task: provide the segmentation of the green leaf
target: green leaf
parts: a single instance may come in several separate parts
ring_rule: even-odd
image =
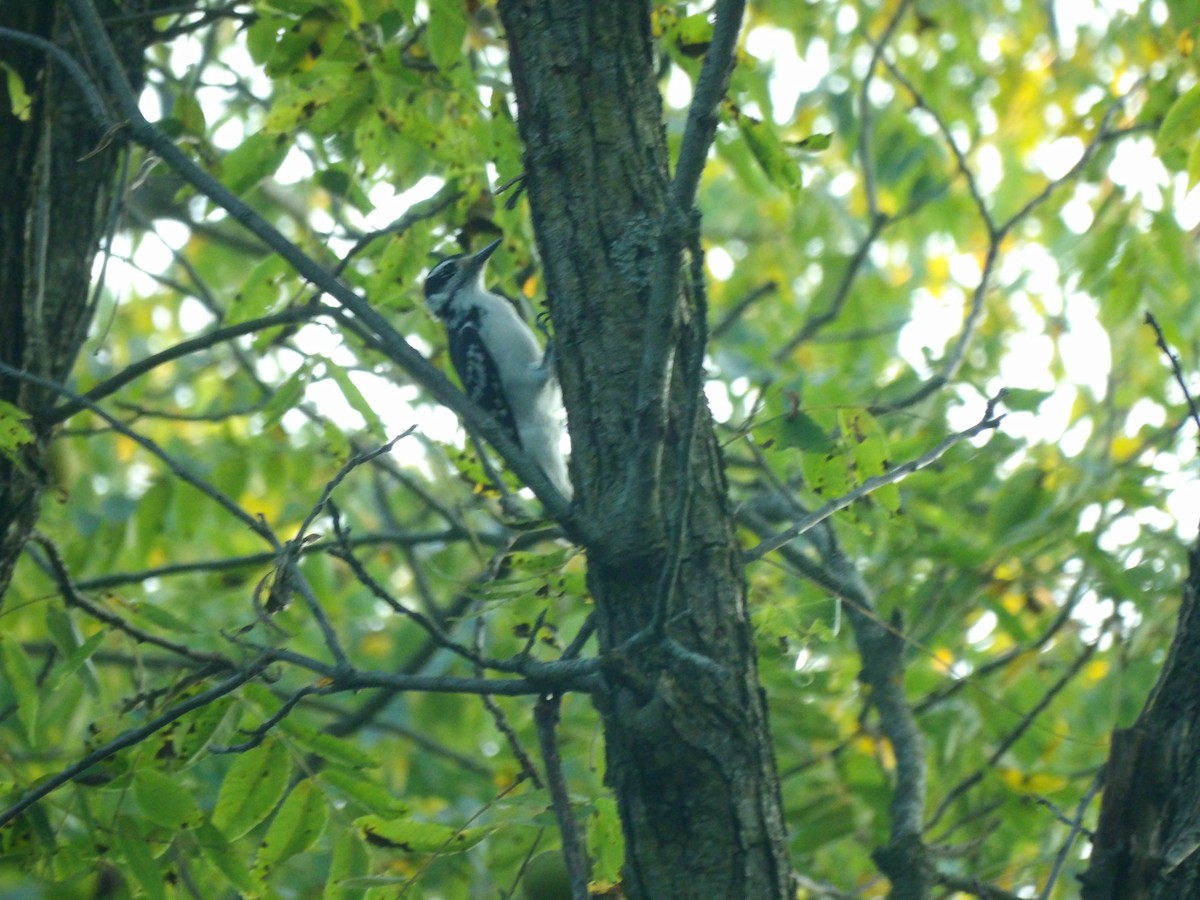
[[[281,862],[309,848],[316,841],[324,827],[328,812],[328,802],[322,791],[316,789],[312,779],[306,779],[297,784],[288,795],[274,817],[261,844],[252,872],[254,877],[264,884]]]
[[[376,756],[361,749],[349,741],[311,729],[291,719],[284,719],[280,724],[280,729],[304,749],[330,762],[353,768],[375,768],[380,764]]]
[[[833,442],[818,422],[805,412],[798,410],[764,420],[756,425],[754,429],[755,440],[762,448],[779,450],[792,449],[813,452],[827,451],[833,446]]]
[[[792,193],[797,193],[804,187],[800,170],[773,125],[765,123],[734,108],[733,113],[739,132],[763,172],[776,187]]]
[[[854,485],[850,475],[845,452],[841,447],[825,452],[805,453],[802,458],[802,468],[805,478],[811,489],[825,500],[831,500],[846,494]]]
[[[15,452],[22,445],[32,443],[35,439],[25,424],[30,418],[26,413],[16,406],[4,400],[0,400],[0,455],[13,460],[17,459]]]
[[[290,754],[282,742],[269,738],[263,744],[240,755],[235,759],[224,779],[212,818],[213,824],[231,841],[244,835],[265,819],[283,795],[290,777],[292,766]]]
[[[301,366],[279,386],[263,409],[264,422],[268,425],[274,425],[282,418],[284,414],[296,406],[303,400],[307,386],[312,376],[313,366],[309,361]]]
[[[197,824],[202,818],[202,814],[193,796],[173,777],[157,769],[142,766],[135,769],[133,777],[133,793],[148,820],[172,831]]]
[[[829,149],[832,143],[833,134],[829,133],[814,133],[800,140],[789,142],[789,146],[794,150],[812,153],[822,152]]]
[[[886,473],[890,467],[887,436],[875,418],[864,410],[844,410],[839,413],[839,421],[853,460],[858,483]],[[898,484],[888,484],[876,488],[870,496],[891,513],[899,512],[900,498]]]
[[[168,896],[166,889],[167,877],[163,869],[153,855],[147,842],[138,835],[139,830],[136,823],[122,816],[114,824],[111,836],[124,859],[128,868],[146,896],[154,900],[167,900]]]
[[[1047,391],[1022,388],[1010,388],[1005,391],[1003,399],[1004,406],[1013,411],[1036,412],[1044,401],[1052,394]]]
[[[0,61],[0,68],[6,73],[8,95],[10,99],[10,107],[13,114],[18,120],[28,122],[31,115],[32,99],[26,90],[24,81],[16,70],[6,63]]]
[[[714,27],[707,13],[697,13],[682,18],[672,30],[671,34],[679,50],[686,56],[701,56],[706,52],[712,41],[714,31]]]
[[[1179,146],[1194,135],[1200,126],[1200,84],[1194,86],[1174,102],[1165,115],[1157,133],[1157,143],[1160,154]]]
[[[372,846],[412,853],[441,853],[458,852],[468,849],[483,840],[492,830],[484,828],[458,829],[436,823],[418,822],[408,818],[388,820],[371,815],[354,820],[354,825],[365,841]]]
[[[463,46],[467,29],[466,5],[459,0],[433,0],[430,5],[427,33],[427,44],[431,59],[439,69],[447,70],[462,63],[464,59]]]
[[[56,667],[52,676],[46,683],[46,690],[52,693],[65,681],[71,678],[85,665],[104,643],[108,636],[108,631],[101,630],[94,634],[73,651]],[[88,671],[85,679],[88,685],[89,690],[95,691],[96,687],[94,675]]]
[[[234,698],[226,696],[218,699],[180,718],[151,738],[149,744],[154,756],[172,771],[180,771],[194,762],[219,731],[234,703]],[[180,693],[175,699],[183,700],[193,696],[202,689],[196,685]]]
[[[243,894],[250,895],[257,891],[259,887],[251,876],[243,861],[240,853],[236,852],[224,835],[208,822],[202,822],[196,831],[196,839],[204,855],[226,878],[233,887]]]
[[[197,137],[202,138],[206,135],[207,128],[203,110],[194,93],[182,92],[176,95],[171,117],[179,122],[184,133]]]
[[[327,879],[321,900],[357,900],[363,896],[363,890],[343,885],[351,879],[360,879],[370,872],[370,860],[367,848],[356,832],[350,829],[342,830],[335,843]]]
[[[348,372],[342,367],[327,358],[323,360],[326,370],[338,386],[349,405],[362,416],[370,433],[384,441],[388,437],[382,421],[352,380]]]
[[[237,324],[255,319],[274,311],[284,298],[282,284],[289,272],[282,258],[274,254],[270,254],[253,268],[244,281],[241,288],[234,296],[234,301],[230,306],[225,323],[227,325]]]
[[[329,767],[320,773],[319,779],[329,785],[366,810],[389,819],[400,817],[408,812],[408,806],[391,791],[376,781],[368,779],[360,770],[335,767]]]
[[[222,158],[221,165],[222,180],[231,191],[241,194],[256,186],[262,179],[274,174],[293,145],[285,133],[270,134],[264,130],[249,136]]]
[[[1188,176],[1188,190],[1193,189],[1200,180],[1200,141],[1196,141],[1189,152],[1186,171]]]
[[[588,855],[592,863],[592,875],[593,879],[614,883],[619,882],[625,853],[623,835],[616,802],[612,797],[601,797],[594,800],[592,812],[588,819],[587,832]]]
[[[14,694],[17,706],[16,714],[26,738],[32,743],[36,740],[39,705],[39,693],[33,669],[24,650],[19,643],[11,638],[0,634],[0,667],[6,676]]]

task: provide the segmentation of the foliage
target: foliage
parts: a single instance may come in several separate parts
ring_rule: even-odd
[[[902,614],[908,697],[928,746],[928,841],[955,848],[938,862],[946,877],[978,878],[1016,894],[1057,878],[1050,896],[1070,897],[1082,843],[1072,820],[1094,821],[1092,785],[1112,731],[1140,709],[1168,643],[1196,497],[1183,473],[1196,454],[1180,398],[1142,316],[1150,309],[1185,362],[1197,358],[1200,273],[1191,243],[1199,153],[1194,15],[1185,4],[1156,2],[1053,25],[1044,2],[763,2],[754,4],[701,196],[712,332],[709,397],[725,443],[733,500],[755,510],[767,495],[813,508],[897,467],[980,420],[987,400],[1007,388],[1003,423],[953,447],[932,466],[834,516],[834,529],[885,619]],[[89,406],[70,417],[54,443],[53,492],[3,610],[0,693],[4,806],[134,729],[147,732],[0,828],[0,891],[40,883],[56,896],[87,896],[102,879],[119,895],[478,897],[514,892],[526,860],[557,845],[550,800],[528,757],[537,744],[532,689],[486,701],[449,679],[483,677],[480,660],[554,660],[589,613],[583,560],[508,477],[497,485],[452,418],[228,216],[144,153],[132,150],[135,178],[93,331],[71,387],[125,424],[119,430]],[[446,363],[442,333],[422,308],[420,282],[430,255],[504,235],[491,276],[533,309],[541,299],[536,249],[518,184],[522,166],[502,37],[492,4],[449,0],[261,0],[161,18],[146,101],[179,147],[370,301],[435,362]],[[870,851],[888,840],[895,754],[869,710],[845,603],[802,567],[823,562],[808,535],[750,565],[751,597],[796,870],[816,897],[825,885],[871,897],[886,890]],[[595,885],[617,881],[621,844],[593,710],[583,696],[566,696],[558,736],[577,816],[588,828]],[[699,6],[658,3],[654,18],[669,136],[677,142],[708,32]],[[126,367],[199,336],[211,337],[115,389]],[[377,680],[332,691],[339,654]],[[0,410],[10,454],[28,439],[17,410]],[[269,646],[262,679],[231,682]],[[742,532],[748,551],[763,537],[761,516]],[[386,676],[428,677],[388,692]],[[359,457],[402,434],[387,455]],[[448,634],[478,657],[445,650]]]

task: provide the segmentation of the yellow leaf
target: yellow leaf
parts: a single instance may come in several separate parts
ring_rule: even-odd
[[[1026,600],[1024,592],[1017,590],[1008,590],[1002,596],[1000,600],[1001,604],[1008,613],[1015,615],[1021,612],[1025,607]]]
[[[939,286],[947,280],[949,275],[949,263],[946,255],[937,255],[930,258],[927,263],[930,279],[930,287]]]
[[[1137,453],[1141,446],[1141,442],[1134,438],[1122,435],[1113,439],[1110,448],[1110,452],[1114,461],[1120,463],[1128,461]]]
[[[1097,659],[1089,662],[1085,667],[1083,671],[1083,677],[1085,682],[1094,684],[1107,676],[1110,670],[1110,664],[1108,660],[1102,659]]]
[[[1022,572],[1022,565],[1020,560],[1016,558],[1012,558],[997,565],[993,573],[993,579],[997,581],[1014,581],[1018,579]]]
[[[1010,768],[998,769],[1001,780],[1013,791],[1024,794],[1043,794],[1052,793],[1062,789],[1067,786],[1067,779],[1061,776],[1044,773],[1025,774],[1019,770]]]
[[[956,660],[954,654],[947,648],[937,648],[932,654],[934,665],[942,671],[949,672],[952,668]]]

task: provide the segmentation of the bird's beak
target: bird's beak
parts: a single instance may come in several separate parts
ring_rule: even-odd
[[[492,242],[473,255],[463,257],[459,264],[460,272],[470,275],[474,275],[482,271],[487,261],[502,242],[502,238]]]

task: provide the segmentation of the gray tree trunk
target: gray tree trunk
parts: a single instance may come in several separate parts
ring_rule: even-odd
[[[650,31],[649,4],[640,0],[502,0],[500,10],[508,35],[533,219],[551,300],[565,400],[569,411],[579,512],[589,535],[589,585],[595,600],[600,648],[606,663],[606,691],[596,700],[605,724],[607,779],[618,801],[626,843],[625,889],[631,898],[781,898],[793,896],[778,781],[746,604],[745,583],[728,501],[722,458],[699,380],[687,371],[703,345],[705,310],[696,296],[679,297],[657,491],[631,492],[630,466],[647,438],[635,408],[656,253],[668,212],[669,162]],[[653,626],[666,622],[662,641]]]
[[[90,286],[93,261],[108,222],[119,155],[90,115],[80,85],[42,49],[8,38],[0,38],[0,57],[20,75],[33,102],[27,121],[15,116],[5,79],[0,78],[0,327],[0,363],[61,383],[71,370],[91,319]],[[49,410],[59,398],[49,389],[0,375],[0,398],[34,416],[35,444],[25,446],[19,464],[0,456],[0,605],[9,584],[16,562],[36,522],[47,481],[49,431],[38,426],[36,416]],[[0,3],[0,26],[55,42],[69,53],[73,48],[66,4],[58,1]],[[115,30],[131,80],[140,85],[151,20],[145,17]],[[121,13],[127,18],[155,5],[145,0],[121,3]],[[112,3],[100,3],[101,13],[114,11]]]
[[[1200,897],[1200,540],[1189,551],[1189,567],[1175,637],[1160,677],[1137,721],[1130,728],[1115,730],[1105,773],[1104,794],[1089,867],[1083,878],[1083,900],[1171,900]]]

